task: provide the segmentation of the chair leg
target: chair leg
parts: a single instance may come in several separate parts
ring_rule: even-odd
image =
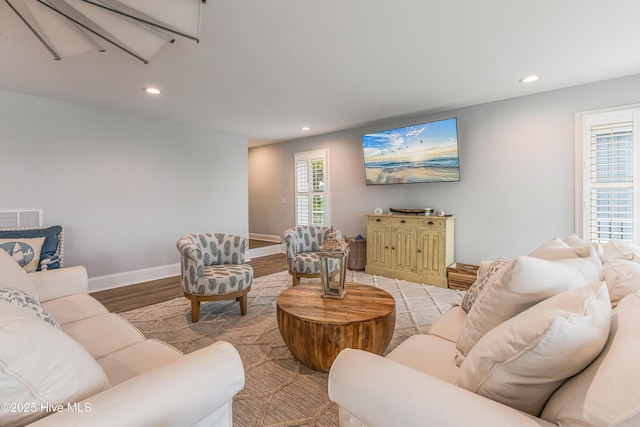
[[[200,303],[195,296],[191,296],[191,306],[192,322],[195,323],[199,321],[200,309]]]
[[[300,284],[300,278],[297,273],[293,272],[292,273],[292,286],[296,286]]]
[[[240,309],[241,315],[244,316],[247,314],[247,306],[248,300],[247,296],[248,290],[244,290],[246,291],[243,291],[242,296],[238,298]]]

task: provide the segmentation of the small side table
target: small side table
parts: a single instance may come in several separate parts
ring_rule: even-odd
[[[470,264],[459,263],[455,263],[447,268],[448,283],[448,287],[452,289],[465,291],[476,281],[478,272],[479,266]]]
[[[395,324],[395,299],[386,291],[368,285],[356,283],[346,283],[347,293],[343,299],[323,298],[320,285],[298,285],[283,292],[277,299],[277,319],[280,332],[284,342],[293,355],[303,364],[312,369],[328,373],[332,364],[340,351],[346,348],[360,349],[379,354],[384,352],[392,338]]]

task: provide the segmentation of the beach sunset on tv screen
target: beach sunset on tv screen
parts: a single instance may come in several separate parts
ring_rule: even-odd
[[[444,120],[367,134],[362,137],[364,156],[366,185],[460,181],[456,117]]]

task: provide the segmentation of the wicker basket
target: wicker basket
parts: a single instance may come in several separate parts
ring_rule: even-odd
[[[455,263],[447,268],[448,278],[448,284],[449,288],[453,289],[466,291],[476,280],[479,266],[470,264],[459,263]]]
[[[350,249],[350,253],[347,265],[348,269],[355,270],[364,270],[366,263],[366,238],[360,239],[348,238],[346,239]]]

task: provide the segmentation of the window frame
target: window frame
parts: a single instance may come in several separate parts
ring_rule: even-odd
[[[633,122],[633,178],[632,182],[633,194],[633,233],[632,242],[640,245],[640,113],[640,104],[635,104],[616,107],[575,113],[575,203],[574,214],[576,231],[581,234],[584,239],[590,241],[599,241],[592,238],[590,231],[590,197],[589,192],[591,188],[590,179],[590,162],[589,158],[591,150],[591,131],[590,126],[608,123],[614,123],[623,120]]]
[[[322,226],[331,226],[331,220],[330,163],[330,152],[329,148],[303,152],[294,153],[294,162],[293,166],[294,180],[294,222],[296,226],[303,225],[318,225],[313,223],[313,175],[312,161],[318,159],[323,160],[323,192],[315,192],[315,194],[322,193],[324,200],[324,217]],[[299,161],[307,161],[307,173],[309,188],[308,192],[298,192],[298,179],[297,175],[298,169],[297,165]],[[299,224],[299,212],[298,200],[300,194],[306,194],[309,196],[308,205],[309,224]]]

